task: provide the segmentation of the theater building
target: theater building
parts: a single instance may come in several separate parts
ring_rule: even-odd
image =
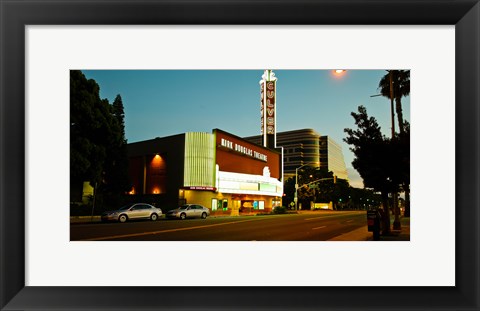
[[[263,147],[221,130],[215,129],[210,133],[197,132],[187,133],[128,144],[129,164],[129,172],[133,186],[130,195],[130,200],[154,203],[165,211],[186,203],[195,203],[210,208],[213,214],[222,214],[233,215],[269,212],[276,206],[280,206],[283,193],[283,161],[281,149]]]

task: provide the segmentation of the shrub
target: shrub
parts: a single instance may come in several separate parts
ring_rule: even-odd
[[[274,206],[273,213],[276,214],[285,214],[287,210],[287,208],[283,206],[276,206],[275,208]]]

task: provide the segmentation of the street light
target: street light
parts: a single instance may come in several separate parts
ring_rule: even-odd
[[[295,194],[294,198],[295,204],[295,211],[298,211],[298,170],[303,167],[312,164],[318,164],[318,162],[310,162],[305,164],[300,166],[301,167],[296,168],[295,173],[296,171],[295,177],[296,175],[295,184]]]
[[[343,79],[346,75],[347,70],[340,69],[336,69],[331,71],[331,76],[335,79],[339,79],[337,80]]]

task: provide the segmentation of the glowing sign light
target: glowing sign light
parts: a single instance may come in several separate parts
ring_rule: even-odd
[[[275,112],[276,98],[276,77],[272,70],[266,70],[262,76],[262,80],[260,80],[261,100],[260,98],[261,104],[260,110],[261,114],[261,133],[264,137],[263,146],[272,148],[276,147],[275,138],[274,139],[275,134],[276,118]],[[269,137],[267,140],[267,136]]]
[[[264,154],[253,150],[252,149],[242,145],[233,142],[227,139],[221,138],[220,142],[220,146],[227,148],[236,152],[239,153],[252,157],[265,162],[268,160],[267,155]]]
[[[267,134],[274,134],[275,132],[275,82],[267,82],[266,101],[266,112],[267,116],[266,121],[267,119],[266,126]]]

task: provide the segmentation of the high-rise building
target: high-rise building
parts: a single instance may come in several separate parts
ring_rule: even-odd
[[[302,129],[293,131],[277,132],[276,135],[277,147],[283,147],[284,167],[284,179],[295,176],[295,169],[301,166],[308,164],[313,167],[326,168],[339,178],[348,180],[348,176],[341,146],[328,136],[322,136],[313,129]],[[253,136],[244,138],[247,140],[261,145],[262,136]]]
[[[348,176],[345,163],[342,149],[340,145],[328,136],[320,136],[320,168],[326,168],[330,171],[334,172],[337,178],[344,179],[348,180]]]

